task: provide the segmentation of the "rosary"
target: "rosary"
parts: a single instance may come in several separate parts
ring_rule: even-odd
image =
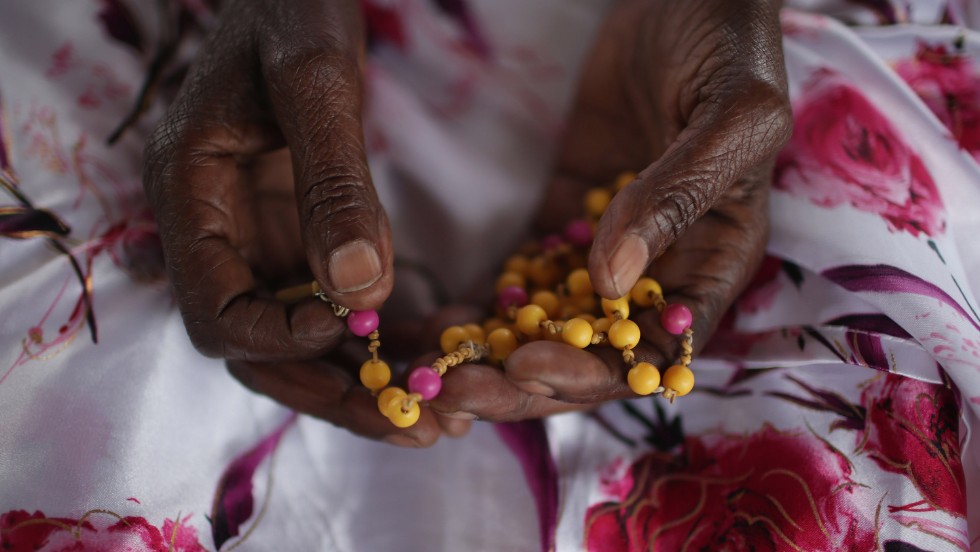
[[[569,222],[561,235],[550,235],[509,258],[496,282],[496,315],[482,322],[448,327],[441,334],[440,345],[444,355],[428,366],[416,367],[409,375],[406,389],[389,385],[392,373],[388,364],[379,358],[380,340],[379,317],[376,311],[352,311],[331,302],[314,280],[311,287],[313,295],[331,304],[336,315],[344,318],[351,333],[368,339],[371,356],[359,369],[360,382],[376,395],[380,412],[400,429],[415,425],[420,415],[420,402],[433,400],[442,388],[442,377],[450,368],[464,363],[485,362],[500,364],[522,344],[541,339],[561,342],[579,348],[610,346],[622,352],[629,388],[638,395],[662,394],[670,402],[689,393],[694,387],[694,375],[690,367],[693,349],[692,313],[685,305],[666,303],[659,283],[648,277],[641,278],[626,296],[612,300],[596,298],[585,265],[593,238],[593,228],[616,192],[636,178],[634,173],[623,173],[612,186],[592,188],[584,198],[586,218]],[[637,361],[633,350],[641,340],[640,327],[630,319],[631,307],[658,309],[663,329],[679,338],[681,350],[678,360],[661,375],[657,367],[649,363]]]

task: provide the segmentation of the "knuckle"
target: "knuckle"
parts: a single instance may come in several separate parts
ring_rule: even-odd
[[[198,317],[185,315],[184,317],[185,327],[192,345],[202,354],[208,357],[215,358],[227,357],[223,341],[215,332],[212,325]]]
[[[207,143],[209,139],[208,123],[190,106],[178,100],[178,105],[171,109],[166,116],[153,130],[144,145],[143,158],[143,186],[151,207],[158,211],[167,199],[167,184],[174,182],[180,168],[199,164],[209,155],[205,148],[195,147],[194,144]]]
[[[681,182],[667,197],[662,200],[661,205],[657,207],[654,223],[660,233],[668,237],[670,243],[677,240],[688,226],[697,219],[708,206],[708,199],[702,184],[698,181]]]
[[[270,71],[273,79],[287,85],[315,88],[317,93],[329,99],[334,93],[359,83],[359,67],[355,52],[343,44],[342,39],[333,38],[329,35],[315,43],[307,43],[280,48],[271,56]]]
[[[429,448],[435,445],[439,437],[438,432],[427,429],[420,429],[413,437],[413,443],[416,448]]]
[[[750,86],[751,96],[754,100],[752,109],[747,120],[752,122],[746,145],[762,153],[762,157],[767,157],[774,153],[788,141],[792,135],[793,121],[791,105],[784,91],[770,83],[762,81],[757,81]]]
[[[179,131],[175,120],[168,116],[156,126],[148,138],[144,147],[143,162],[143,183],[144,189],[151,206],[159,205],[160,183],[165,180],[170,170],[179,139]]]
[[[361,180],[351,173],[335,173],[330,176],[322,176],[314,181],[305,192],[303,197],[304,217],[308,223],[316,224],[325,223],[334,224],[354,221],[363,216],[364,212],[370,209],[370,205],[365,193],[365,189]]]

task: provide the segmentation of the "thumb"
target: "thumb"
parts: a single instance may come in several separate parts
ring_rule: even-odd
[[[659,159],[640,173],[635,180],[616,195],[599,222],[589,260],[589,270],[594,289],[604,298],[617,298],[626,295],[653,259],[660,255],[684,233],[686,229],[716,204],[733,183],[776,152],[790,135],[791,116],[784,92],[763,81],[756,80],[724,87],[735,92],[721,92],[705,99],[694,110],[687,126]]]
[[[393,281],[393,255],[389,223],[372,183],[365,154],[361,122],[362,86],[358,56],[360,45],[354,41],[337,40],[338,31],[323,46],[279,57],[268,78],[270,100],[291,153],[303,239],[310,268],[322,289],[336,303],[355,310],[377,309],[391,292]]]

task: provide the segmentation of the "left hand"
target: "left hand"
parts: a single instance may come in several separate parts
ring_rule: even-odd
[[[545,225],[581,216],[581,199],[588,188],[612,181],[619,173],[645,167],[636,179],[615,197],[598,225],[588,267],[595,291],[608,299],[626,295],[640,276],[650,274],[662,284],[668,302],[684,302],[694,314],[695,346],[700,348],[753,274],[763,255],[768,233],[768,194],[773,157],[790,135],[791,126],[776,0],[707,0],[689,3],[667,0],[631,0],[615,6],[601,30],[584,69],[547,201]],[[464,365],[451,370],[432,409],[453,416],[501,421],[543,416],[632,396],[620,352],[607,347],[585,351],[560,343],[541,341],[522,346],[507,359],[504,372],[486,365]],[[662,329],[655,308],[632,318],[640,325],[644,339],[635,351],[638,358],[664,369],[677,356],[677,340]]]

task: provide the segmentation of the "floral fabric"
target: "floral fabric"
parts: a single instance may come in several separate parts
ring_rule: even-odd
[[[795,116],[794,136],[777,159],[771,205],[772,237],[765,263],[695,365],[697,391],[670,406],[657,397],[609,404],[592,413],[495,426],[477,424],[469,436],[422,451],[394,449],[292,413],[243,389],[217,361],[201,357],[190,345],[164,280],[160,245],[140,188],[140,145],[215,16],[203,1],[169,3],[183,40],[148,111],[124,126],[162,34],[156,4],[106,0],[65,3],[52,1],[9,2],[0,7],[0,511],[0,548],[7,550],[680,550],[980,550],[980,465],[974,433],[980,408],[980,248],[980,134],[980,36],[968,29],[980,20],[980,5],[968,1],[795,2],[782,13],[786,61]],[[522,237],[541,190],[581,58],[608,2],[364,0],[371,45],[366,128],[374,179],[393,223],[399,256],[432,267],[445,258],[461,259],[445,286],[455,296],[479,283]],[[408,310],[432,308],[410,275],[400,279],[393,303]]]

